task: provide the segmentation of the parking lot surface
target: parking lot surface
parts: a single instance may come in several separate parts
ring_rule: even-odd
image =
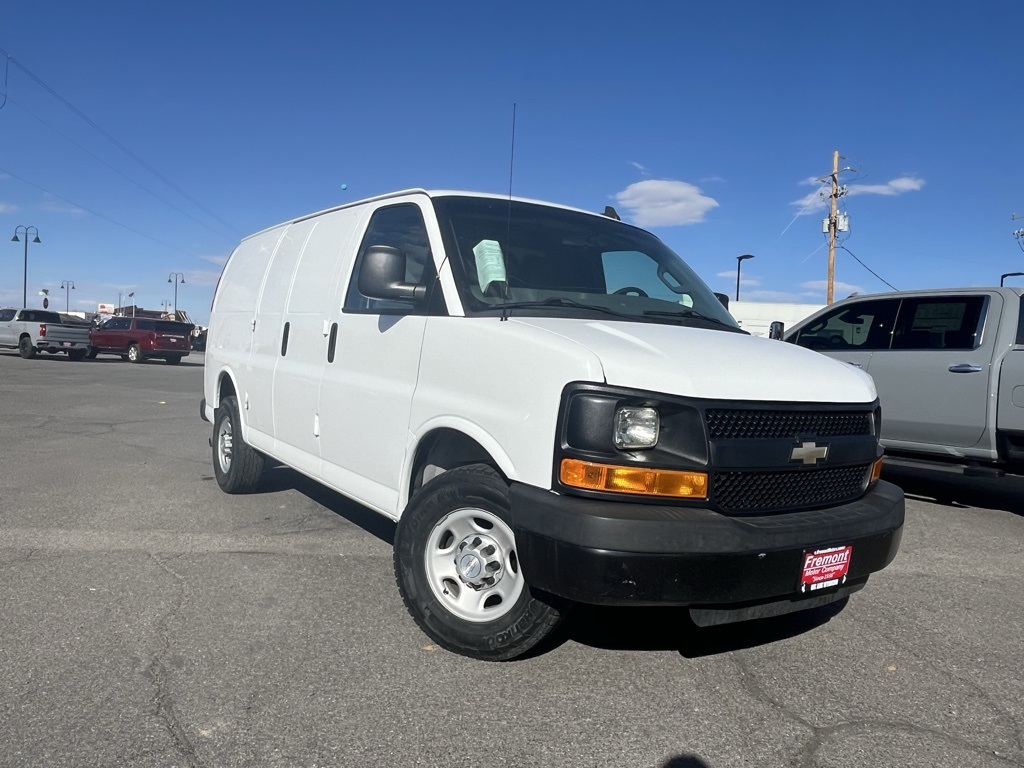
[[[556,642],[528,659],[501,664],[472,661],[435,648],[406,614],[393,581],[390,522],[285,468],[271,468],[260,494],[228,497],[213,481],[208,426],[198,418],[203,357],[194,354],[175,367],[157,361],[135,365],[108,358],[76,363],[48,354],[31,361],[0,352],[0,766],[650,766],[657,768],[1024,765],[1024,529],[1022,480],[953,480],[923,472],[886,473],[909,493],[901,554],[844,606],[728,627],[696,629],[681,609],[577,609]]]

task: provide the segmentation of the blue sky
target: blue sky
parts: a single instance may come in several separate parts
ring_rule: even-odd
[[[607,205],[660,236],[717,290],[734,294],[737,254],[755,254],[743,263],[741,299],[824,303],[827,261],[818,178],[830,172],[834,149],[843,155],[844,210],[852,225],[837,253],[836,294],[930,287],[997,284],[1001,273],[1024,270],[1024,251],[1013,233],[1024,225],[1024,157],[1024,2],[699,3],[677,2],[313,2],[265,3],[7,0],[0,34],[0,273],[0,305],[21,305],[24,244],[9,241],[18,226],[36,226],[42,242],[29,244],[28,302],[38,305],[40,288],[50,288],[52,307],[91,310],[134,290],[141,306],[156,308],[175,297],[169,274],[180,271],[177,305],[204,323],[221,265],[241,237],[290,218],[368,196],[411,187],[508,193],[513,103],[517,110],[513,194],[600,211]]]

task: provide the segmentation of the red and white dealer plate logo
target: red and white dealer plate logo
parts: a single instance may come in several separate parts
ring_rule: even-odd
[[[835,586],[845,582],[852,555],[852,546],[841,546],[804,553],[800,584],[800,592],[813,591]]]

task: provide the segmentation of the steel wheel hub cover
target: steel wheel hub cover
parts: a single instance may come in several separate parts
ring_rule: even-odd
[[[455,567],[461,581],[474,590],[492,587],[499,582],[504,572],[502,563],[503,553],[494,540],[488,536],[481,534],[472,534],[461,541],[456,550]]]

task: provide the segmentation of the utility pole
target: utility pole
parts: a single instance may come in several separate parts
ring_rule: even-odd
[[[827,282],[827,305],[833,303],[834,291],[835,254],[836,235],[837,231],[847,231],[849,222],[840,220],[837,208],[838,198],[846,194],[846,187],[840,187],[838,182],[840,154],[838,150],[833,152],[833,167],[830,175],[821,177],[817,180],[822,183],[827,179],[831,181],[830,202],[830,212],[824,228],[829,236],[828,269]],[[842,171],[852,171],[856,169],[847,167]]]

